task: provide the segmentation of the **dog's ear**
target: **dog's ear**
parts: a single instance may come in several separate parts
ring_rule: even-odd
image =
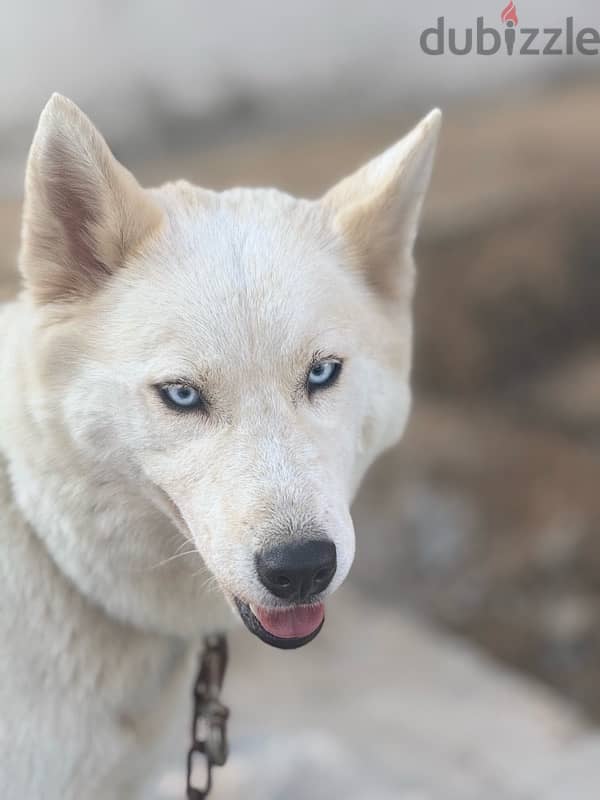
[[[404,296],[412,284],[412,252],[425,193],[430,179],[436,143],[441,121],[441,112],[437,109],[429,113],[406,137],[336,185],[324,196],[323,201],[333,214],[334,226],[348,245],[370,284],[387,297]]]
[[[54,94],[42,112],[27,163],[21,254],[21,267],[28,289],[39,302],[65,301],[90,294],[113,272],[121,266],[125,260],[160,223],[162,214],[131,174],[114,158],[103,138],[77,106],[62,96]]]

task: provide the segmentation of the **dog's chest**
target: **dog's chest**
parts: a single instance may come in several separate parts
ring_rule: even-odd
[[[11,644],[0,661],[0,745],[3,755],[0,770],[0,796],[5,800],[20,800],[24,797],[45,797],[77,800],[92,793],[95,800],[135,797],[135,786],[148,777],[171,732],[181,731],[182,741],[187,729],[185,715],[193,669],[192,654],[181,640],[141,632],[114,621],[84,599],[61,574],[12,504],[6,475],[0,472],[0,637]]]

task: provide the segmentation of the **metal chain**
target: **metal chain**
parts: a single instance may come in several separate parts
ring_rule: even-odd
[[[228,755],[226,725],[230,710],[219,700],[228,659],[227,641],[223,634],[207,636],[204,640],[204,648],[200,656],[200,665],[193,692],[192,744],[188,752],[186,792],[187,800],[203,800],[207,798],[212,786],[212,766],[224,766]],[[204,785],[200,787],[193,785],[199,771],[204,773]]]

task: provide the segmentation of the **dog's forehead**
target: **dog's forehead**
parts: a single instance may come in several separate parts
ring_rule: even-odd
[[[168,210],[168,222],[161,236],[136,267],[136,287],[131,301],[145,310],[144,325],[148,341],[175,342],[175,347],[189,351],[201,350],[209,360],[229,357],[234,351],[239,358],[274,351],[297,354],[329,347],[334,349],[354,313],[355,283],[344,261],[343,251],[331,230],[325,213],[316,202],[297,200],[273,190],[238,190],[183,202],[180,196]]]
[[[252,189],[237,189],[222,193],[201,193],[196,203],[190,202],[188,194],[178,196],[178,202],[168,207],[168,223],[164,242],[168,250],[202,280],[206,288],[226,286],[229,291],[250,292],[267,285],[296,282],[306,285],[306,278],[311,269],[320,268],[331,257],[335,240],[322,207],[319,203],[297,199],[276,190]]]
[[[343,248],[329,228],[329,220],[317,202],[295,200],[274,191],[247,191],[208,196],[208,200],[184,203],[180,200],[169,207],[163,231],[120,273],[102,299],[104,330],[111,331],[110,347],[121,359],[156,365],[156,373],[185,373],[185,365],[212,374],[222,369],[275,369],[275,365],[297,369],[317,351],[343,355],[365,300],[356,279],[345,262]]]

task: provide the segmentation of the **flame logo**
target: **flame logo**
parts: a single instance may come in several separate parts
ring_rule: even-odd
[[[517,13],[516,6],[513,0],[509,0],[509,2],[501,12],[501,21],[506,24],[510,25],[510,27],[518,25],[518,18]]]

